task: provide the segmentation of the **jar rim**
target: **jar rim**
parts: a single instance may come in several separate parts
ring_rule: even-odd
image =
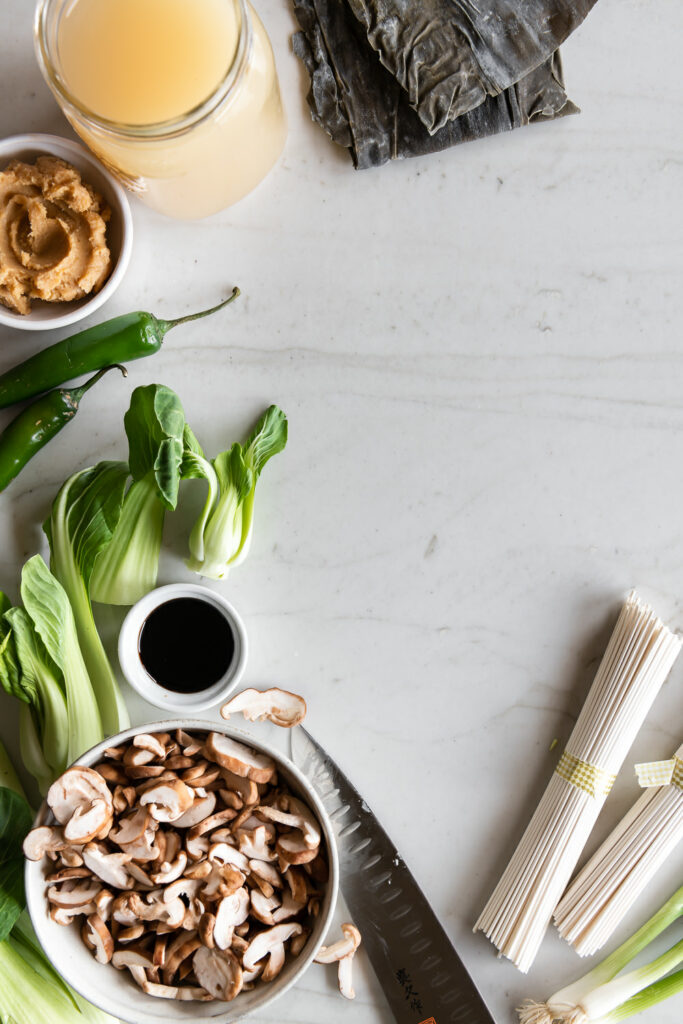
[[[246,0],[234,0],[240,11],[240,24],[238,44],[230,66],[211,94],[198,105],[177,117],[157,122],[137,125],[132,125],[102,117],[83,104],[71,93],[59,71],[57,61],[53,60],[48,33],[48,19],[54,4],[59,0],[37,0],[34,21],[34,42],[37,59],[45,80],[58,99],[65,112],[72,112],[106,135],[146,141],[154,141],[172,138],[194,128],[215,114],[217,108],[231,101],[245,73],[251,56],[253,44],[253,27]]]

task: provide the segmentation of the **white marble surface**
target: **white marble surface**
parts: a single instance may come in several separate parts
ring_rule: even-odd
[[[680,74],[681,7],[634,0],[604,0],[563,50],[568,88],[582,115],[372,172],[358,173],[310,121],[303,99],[308,84],[288,45],[293,20],[285,0],[258,3],[275,47],[291,127],[285,155],[269,179],[240,205],[202,224],[166,221],[135,203],[137,241],[130,272],[106,314],[142,308],[170,316],[201,307],[238,282],[245,296],[224,318],[170,334],[160,356],[132,364],[127,384],[109,376],[84,403],[78,419],[0,500],[0,585],[15,594],[20,563],[42,543],[39,527],[59,483],[77,467],[126,454],[121,420],[133,386],[158,380],[178,389],[195,430],[210,451],[225,448],[271,400],[290,414],[290,446],[267,469],[259,486],[253,554],[222,588],[245,616],[252,644],[246,684],[279,683],[306,694],[312,731],[346,768],[399,846],[479,985],[498,1024],[509,1024],[521,997],[548,994],[586,968],[552,933],[527,979],[469,931],[555,765],[550,742],[566,740],[624,594],[636,584],[673,626],[683,628],[681,196],[683,163]],[[33,130],[69,133],[33,62],[29,0],[4,0],[0,46],[0,136]],[[362,954],[353,1005],[335,993],[334,973],[315,966],[301,985],[253,1022],[388,1024],[393,1019]],[[669,756],[681,737],[683,662],[676,666],[636,743],[633,760]],[[625,935],[681,881],[682,855],[669,864],[621,930]],[[169,519],[163,582],[187,577],[180,558],[188,510]],[[637,793],[627,771],[605,808],[590,847],[611,828]],[[53,339],[0,330],[2,369]],[[681,1018],[681,997],[642,1016],[647,1024],[673,1024]],[[14,739],[14,708],[2,700],[2,738]],[[116,614],[101,619],[108,635],[115,634]],[[154,714],[132,701],[138,719]]]

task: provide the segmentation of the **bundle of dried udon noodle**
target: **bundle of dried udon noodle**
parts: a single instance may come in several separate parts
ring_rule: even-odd
[[[519,845],[474,928],[484,931],[500,952],[524,972],[530,968],[552,916],[616,776],[647,713],[680,650],[681,641],[668,630],[649,607],[632,592],[623,608],[589,693],[560,761]]]
[[[485,0],[476,4],[464,0],[292,0],[301,29],[292,44],[310,74],[311,88],[308,99],[313,117],[337,143],[348,148],[357,168],[373,167],[394,158],[424,154],[540,120],[550,119],[577,111],[564,92],[558,47],[586,16],[597,0]]]
[[[648,883],[683,838],[683,744],[670,760],[637,765],[636,770],[640,783],[646,790],[573,881],[555,911],[554,920],[561,935],[570,942],[581,956],[593,954],[605,944]]]

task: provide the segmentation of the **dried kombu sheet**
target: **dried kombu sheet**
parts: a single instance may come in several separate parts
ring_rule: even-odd
[[[596,0],[429,0],[346,0],[349,6],[364,28],[370,44],[378,53],[382,62],[407,92],[411,103],[430,132],[439,129],[447,122],[477,107],[489,96],[497,96],[544,63],[589,13]]]
[[[356,167],[361,169],[380,165],[391,159],[422,155],[443,150],[461,142],[470,141],[527,124],[532,120],[549,119],[575,112],[577,108],[566,98],[558,53],[553,54],[521,81],[497,95],[487,96],[472,110],[450,121],[434,133],[430,133],[410,104],[409,94],[381,63],[368,41],[363,25],[352,13],[346,0],[293,0],[301,31],[293,39],[294,50],[304,63],[312,80],[308,99],[313,117],[338,144],[348,148]]]

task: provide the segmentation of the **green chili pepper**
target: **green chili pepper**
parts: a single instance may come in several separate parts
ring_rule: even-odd
[[[159,350],[166,333],[178,325],[207,316],[223,308],[240,295],[239,288],[235,287],[230,297],[212,308],[172,320],[161,320],[146,312],[137,312],[123,315],[78,333],[47,348],[0,376],[0,409],[40,394],[65,382],[115,363],[123,363],[153,354]]]
[[[53,390],[42,396],[19,414],[0,435],[0,491],[4,490],[26,465],[75,415],[84,394],[109,370],[117,368],[127,377],[126,368],[117,363],[102,369],[84,384],[77,388]]]

